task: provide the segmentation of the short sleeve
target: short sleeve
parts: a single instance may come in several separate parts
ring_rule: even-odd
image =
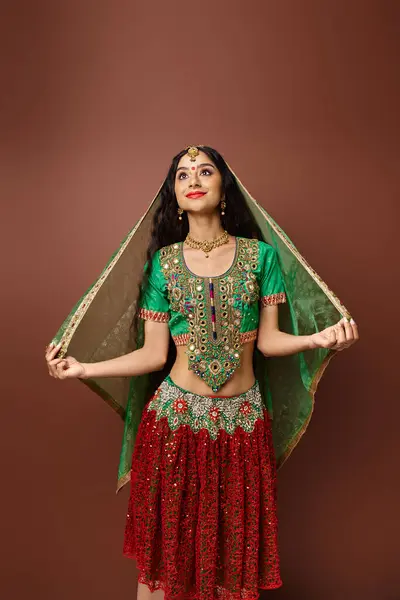
[[[153,255],[151,271],[144,288],[142,290],[139,305],[139,311],[138,316],[143,319],[161,322],[168,322],[170,317],[169,310],[169,305],[166,286],[166,282],[160,266],[159,251]],[[144,271],[146,273],[149,267],[147,262]]]
[[[277,253],[273,247],[265,243],[260,243],[261,276],[260,281],[260,298],[262,306],[267,306],[274,305],[286,302],[286,296],[284,283],[281,269],[279,265]]]

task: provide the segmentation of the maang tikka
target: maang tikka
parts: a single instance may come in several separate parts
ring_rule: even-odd
[[[187,153],[189,155],[190,159],[191,162],[195,162],[196,159],[199,154],[199,151],[197,147],[193,146],[192,146],[188,148]]]
[[[187,154],[189,155],[190,159],[191,162],[195,162],[196,159],[200,152],[199,152],[198,148],[194,146],[190,146],[187,150]],[[178,218],[181,222],[182,220],[182,214],[184,213],[183,209],[179,207],[178,210]]]

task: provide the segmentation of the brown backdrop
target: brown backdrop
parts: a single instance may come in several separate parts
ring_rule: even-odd
[[[398,242],[398,90],[394,81],[398,58],[398,2],[312,1],[149,2],[64,0],[2,3],[2,121],[0,166],[2,186],[2,393],[1,596],[8,599],[53,600],[135,598],[135,565],[120,555],[128,490],[114,496],[122,423],[96,396],[78,382],[58,382],[48,377],[43,358],[44,348],[72,306],[149,203],[164,176],[170,158],[186,144],[204,143],[218,147],[256,198],[260,200],[353,313],[360,326],[363,341],[334,360],[320,386],[312,425],[279,476],[279,510],[283,588],[265,595],[287,600],[395,600],[400,598],[398,442],[399,390],[395,375],[397,354]]]

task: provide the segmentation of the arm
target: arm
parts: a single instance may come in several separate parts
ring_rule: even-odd
[[[296,335],[288,334],[279,330],[278,319],[278,305],[266,306],[261,309],[257,347],[264,356],[283,356],[290,355],[316,348],[330,348],[334,350],[342,350],[348,347],[359,339],[358,328],[353,320],[349,321],[343,319],[334,325],[311,335]]]
[[[126,377],[140,375],[162,369],[167,359],[169,343],[169,329],[167,323],[161,323],[148,320],[145,323],[145,341],[143,347],[125,355],[109,360],[92,363],[81,363],[84,367],[85,372],[82,378],[84,379],[96,377]]]
[[[272,247],[267,244],[260,242],[260,251],[264,256],[262,260],[262,267],[260,277],[261,305],[259,331],[257,346],[264,356],[285,356],[317,348],[329,348],[335,350],[342,350],[350,346],[359,338],[357,326],[353,320],[349,321],[345,318],[321,331],[308,335],[292,335],[279,331],[278,316],[278,304],[286,300],[285,288],[276,252]]]
[[[299,336],[288,334],[279,330],[278,319],[278,305],[266,306],[260,309],[260,320],[257,344],[257,347],[264,356],[284,356],[298,353],[315,347],[311,340],[310,336]]]

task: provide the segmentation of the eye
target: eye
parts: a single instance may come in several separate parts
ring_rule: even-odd
[[[187,175],[185,172],[181,172],[180,174],[179,172],[178,178],[177,176],[178,180],[184,179],[183,178],[185,177],[186,179]]]
[[[206,174],[207,175],[212,175],[213,173],[210,169],[206,168],[201,171],[200,175]]]

